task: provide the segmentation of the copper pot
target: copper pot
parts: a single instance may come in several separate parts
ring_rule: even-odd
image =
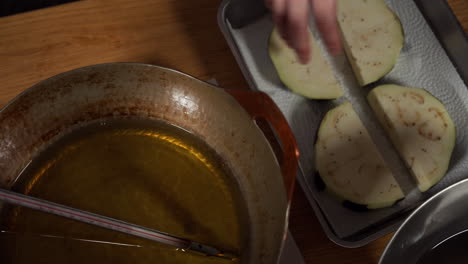
[[[116,63],[92,66],[78,69],[55,76],[38,84],[21,94],[3,109],[0,114],[0,187],[9,188],[20,172],[38,152],[78,125],[101,119],[141,117],[166,121],[190,131],[202,139],[216,151],[226,161],[241,191],[248,214],[248,243],[242,251],[242,263],[277,263],[284,240],[287,228],[288,211],[296,174],[298,153],[294,137],[283,115],[268,96],[260,92],[221,89],[179,72],[157,66],[129,63]],[[279,163],[267,139],[253,120],[266,119],[275,131],[282,146],[281,157]]]

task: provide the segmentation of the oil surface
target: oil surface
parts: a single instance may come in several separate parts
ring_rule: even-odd
[[[126,121],[115,121],[87,126],[67,135],[41,153],[21,174],[13,189],[36,197],[181,236],[237,253],[241,250],[241,204],[237,189],[232,183],[229,171],[216,153],[196,137],[181,129],[160,122]],[[13,232],[0,234],[0,254],[3,263],[174,263],[233,263],[215,258],[209,258],[182,252],[171,247],[131,236],[20,207],[6,207],[3,212],[1,229]]]
[[[418,264],[464,264],[468,263],[468,250],[467,252],[468,244],[468,229],[443,241],[437,245],[425,254],[418,262]]]

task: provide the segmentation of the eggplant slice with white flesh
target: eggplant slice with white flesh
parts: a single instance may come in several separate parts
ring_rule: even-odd
[[[411,88],[395,85],[383,85],[375,88],[368,94],[368,100],[370,104],[396,148],[418,182],[419,189],[423,192],[427,190],[438,182],[445,174],[448,168],[452,152],[455,144],[456,132],[455,126],[443,104],[436,98],[424,89],[418,88]]]
[[[309,30],[310,38],[310,46],[313,58],[308,63],[304,65],[300,63],[294,50],[290,48],[282,38],[277,29],[273,29],[269,41],[269,55],[275,67],[279,77],[283,84],[292,91],[305,97],[313,99],[334,99],[343,96],[343,91],[334,75],[331,67],[323,55],[321,50],[311,32]]]
[[[345,52],[353,69],[354,73],[360,84],[363,86],[376,81],[386,75],[394,66],[396,62],[404,43],[404,34],[402,26],[398,18],[386,4],[384,0],[340,0],[338,3],[338,22],[342,33]]]
[[[377,149],[363,124],[349,102],[347,102],[329,111],[325,116],[320,126],[315,147],[316,151],[316,163],[317,169],[328,191],[342,199],[356,204],[365,206],[369,209],[373,209],[391,206],[396,202],[404,197],[404,195],[399,185]]]

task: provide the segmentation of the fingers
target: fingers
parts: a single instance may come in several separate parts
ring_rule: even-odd
[[[336,17],[337,8],[337,4],[336,0],[312,0],[312,4],[315,20],[317,27],[321,33],[330,52],[334,55],[338,55],[342,50],[341,43],[337,20]]]
[[[309,1],[312,3],[316,24],[323,37],[330,52],[334,55],[340,54],[342,48],[336,15],[337,8],[337,4],[336,0],[265,0],[267,5],[271,8],[273,14],[273,18],[279,32],[291,48],[293,48],[297,53],[301,63],[307,63],[310,58],[311,52],[309,42],[308,24],[309,20]]]
[[[308,24],[309,22],[309,0],[266,0],[268,5],[270,6],[273,14],[273,18],[279,32],[288,45],[295,50],[301,63],[306,63],[309,61],[311,52],[309,42]]]
[[[289,2],[293,4],[288,5],[288,31],[290,35],[290,44],[296,51],[298,55],[300,62],[304,64],[308,62],[310,58],[310,53],[311,53],[309,41],[309,4],[307,0],[298,0]]]
[[[288,0],[267,0],[267,3],[270,7],[272,11],[274,21],[276,22],[274,23],[280,22],[278,21],[283,20],[286,15],[287,7],[286,5]]]
[[[280,33],[285,40],[286,38],[287,28],[287,7],[286,5],[288,0],[270,0],[271,2],[271,6],[273,17],[273,19]]]

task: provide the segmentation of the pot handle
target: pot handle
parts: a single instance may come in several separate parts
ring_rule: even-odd
[[[281,111],[269,96],[263,92],[244,90],[227,90],[225,91],[235,98],[238,102],[250,115],[252,119],[256,121],[259,126],[272,146],[274,150],[279,150],[273,146],[280,146],[281,151],[275,151],[276,157],[280,165],[286,189],[288,200],[291,201],[294,189],[296,175],[297,175],[299,152],[297,146],[296,140],[292,132],[286,119]],[[265,132],[264,125],[260,125],[262,120],[269,122],[269,128],[273,129],[274,134],[269,135]]]

